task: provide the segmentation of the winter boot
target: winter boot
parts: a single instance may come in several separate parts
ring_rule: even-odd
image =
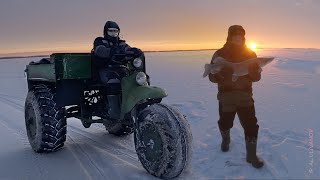
[[[230,130],[225,130],[227,131],[220,131],[222,137],[221,150],[221,151],[225,152],[229,151],[230,137]]]
[[[252,164],[253,167],[258,169],[264,166],[264,162],[260,159],[258,158],[256,154],[257,144],[257,138],[255,137],[253,138],[246,138],[246,148],[247,154],[246,159],[248,163]]]

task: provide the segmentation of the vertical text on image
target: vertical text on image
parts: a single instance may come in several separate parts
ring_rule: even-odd
[[[309,170],[308,170],[310,174],[313,174],[313,168],[314,158],[314,154],[313,145],[314,147],[313,140],[313,129],[309,128],[308,131],[309,138],[308,141],[308,146],[309,162]]]

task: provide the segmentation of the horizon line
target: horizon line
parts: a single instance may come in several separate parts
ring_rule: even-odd
[[[11,53],[7,54],[8,56],[1,56],[1,53],[0,55],[0,59],[7,59],[22,58],[39,57],[47,57],[51,55],[51,54],[58,53],[70,53],[72,52],[59,51],[53,52],[49,51],[45,51],[43,52],[29,52]],[[142,51],[146,53],[163,52],[175,52],[192,51],[202,51],[213,50],[217,50],[221,48],[210,48],[206,49],[206,48],[204,49],[186,49],[168,50],[152,50]],[[320,48],[256,48],[259,49],[313,49],[320,50]],[[40,53],[37,55],[23,55],[19,56],[13,54],[22,54],[24,53]],[[77,52],[73,52],[76,53],[85,53],[84,52]],[[42,53],[49,53],[47,54],[40,54]],[[11,56],[8,54],[12,54],[12,56]],[[89,52],[85,52],[86,53],[91,53]]]

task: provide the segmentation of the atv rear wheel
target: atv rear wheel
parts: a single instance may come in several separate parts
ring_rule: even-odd
[[[65,108],[57,108],[56,106],[54,89],[49,87],[45,85],[36,85],[28,92],[25,104],[25,123],[29,142],[33,150],[38,153],[49,152],[56,151],[63,147],[66,140],[67,125],[66,121]]]
[[[157,177],[164,178],[173,178],[179,176],[183,170],[188,168],[189,162],[191,155],[192,137],[189,125],[183,115],[173,108],[163,104],[153,104],[142,111],[138,116],[138,122],[134,137],[135,141],[135,146],[138,157],[144,168],[151,174]]]

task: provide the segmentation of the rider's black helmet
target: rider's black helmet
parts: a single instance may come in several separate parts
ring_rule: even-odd
[[[108,21],[105,23],[104,30],[104,37],[107,37],[108,35],[107,30],[108,32],[108,28],[115,28],[119,30],[120,32],[120,28],[116,22],[112,21]]]

